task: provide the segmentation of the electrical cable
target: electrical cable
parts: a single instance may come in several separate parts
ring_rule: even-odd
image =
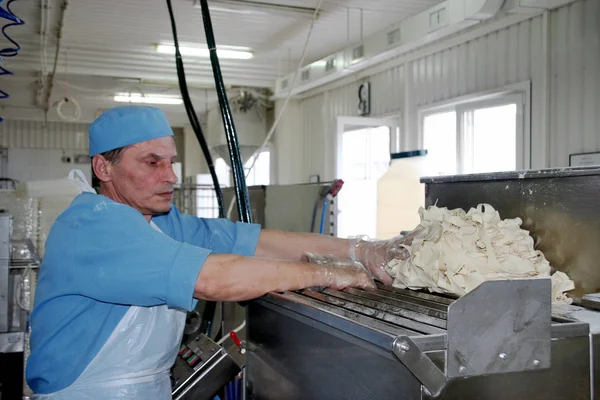
[[[281,119],[289,101],[292,95],[292,91],[295,85],[299,73],[303,66],[309,41],[322,4],[323,0],[318,0],[308,32],[305,41],[300,60],[297,68],[293,76],[288,93],[280,110],[274,122],[260,147],[253,153],[252,162],[246,173],[246,178],[249,176],[257,161],[259,156],[267,146],[277,127]],[[230,218],[234,203],[233,198],[228,207],[227,213],[227,217]]]
[[[187,85],[183,61],[180,51],[176,25],[171,0],[167,0],[167,4],[171,23],[175,49],[175,59],[179,85],[188,118],[201,147],[204,156],[208,165],[209,172],[213,182],[214,189],[216,194],[220,218],[225,218],[225,213],[224,202],[222,190],[220,186],[210,151],[194,108],[190,97]]]
[[[201,7],[207,44],[209,50],[217,94],[219,101],[221,113],[226,135],[233,175],[235,193],[238,205],[238,211],[241,222],[252,223],[252,218],[249,197],[245,179],[243,162],[241,158],[237,136],[220,67],[209,8],[206,0],[200,0]]]
[[[208,166],[217,200],[219,214],[219,218],[225,218],[225,208],[223,194],[218,178],[212,157],[195,110],[188,90],[183,61],[180,51],[175,18],[171,0],[166,0],[168,8],[175,49],[175,60],[179,86],[186,112],[192,128],[200,145],[202,151]],[[212,301],[206,301],[204,309],[201,315],[201,319],[200,332],[210,337],[213,322],[216,310],[216,302]]]
[[[68,64],[68,50],[65,54],[65,75],[66,79],[65,92],[65,96],[59,100],[54,104],[57,113],[61,119],[72,122],[78,120],[81,114],[81,108],[78,102],[73,98],[69,97],[68,88],[69,90],[68,79],[68,72],[67,68]],[[75,110],[71,116],[66,116],[62,109],[64,105],[70,103],[75,107]]]
[[[0,17],[12,21],[4,25],[1,30],[4,37],[15,47],[7,47],[0,50],[0,61],[5,57],[13,57],[17,55],[21,48],[21,46],[6,33],[6,29],[10,27],[24,25],[24,22],[11,11],[11,4],[16,0],[9,0],[6,4],[6,9],[0,7]],[[13,73],[0,65],[0,76],[5,75],[13,75]],[[0,91],[0,99],[4,99],[9,98],[9,94],[1,89]],[[0,123],[4,119],[0,117]],[[5,0],[0,0],[0,5],[3,1]]]

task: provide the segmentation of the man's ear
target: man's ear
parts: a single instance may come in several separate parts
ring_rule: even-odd
[[[98,179],[103,182],[108,182],[112,180],[112,169],[113,165],[103,156],[100,153],[92,158],[92,167],[95,174]]]

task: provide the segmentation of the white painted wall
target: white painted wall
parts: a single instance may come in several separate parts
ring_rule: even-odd
[[[63,163],[62,156],[88,155],[89,151],[88,132],[88,124],[61,122],[48,122],[46,126],[40,121],[30,120],[7,120],[0,124],[0,147],[8,147],[8,177],[22,181],[57,179],[65,177],[71,169],[78,168],[83,171],[91,183],[91,165],[87,164]],[[173,128],[185,176],[193,176],[206,170],[206,163],[195,135],[191,128]]]
[[[356,116],[357,88],[362,80],[370,80],[372,91],[372,116],[400,115],[402,123],[401,150],[419,148],[418,109],[465,95],[478,93],[526,81],[531,81],[531,168],[567,166],[569,153],[600,150],[600,30],[600,0],[580,0],[570,5],[530,19],[520,15],[491,22],[400,57],[355,75],[309,92],[287,111],[277,132],[275,147],[280,184],[306,182],[310,174],[319,174],[325,179],[335,179],[335,143],[337,116]]]
[[[87,155],[87,151],[82,153],[75,149],[42,149],[20,148],[9,148],[8,153],[8,177],[23,182],[31,181],[52,180],[66,178],[72,169],[80,169],[85,175],[89,183],[91,183],[91,163],[76,164],[72,162],[67,164],[61,160],[64,155],[72,156],[76,154],[82,154]]]
[[[91,171],[89,163],[85,164],[66,163],[62,161],[63,155],[72,157],[76,155],[88,155],[88,137],[86,124],[48,122],[45,128],[42,122],[34,121],[6,120],[0,124],[0,146],[8,148],[8,177],[22,181],[57,179],[66,177],[69,171],[74,168],[80,168],[90,181]]]

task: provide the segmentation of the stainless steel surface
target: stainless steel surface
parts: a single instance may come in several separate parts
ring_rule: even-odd
[[[552,341],[552,351],[551,368],[545,370],[497,374],[461,379],[450,380],[438,398],[425,393],[422,399],[457,400],[585,400],[590,400],[590,381],[589,340],[587,336]]]
[[[590,167],[555,168],[536,170],[510,171],[473,174],[455,175],[428,177],[421,178],[421,182],[426,184],[433,183],[473,182],[485,182],[501,180],[526,179],[541,179],[558,178],[580,176],[589,176],[600,175],[600,167],[596,166]]]
[[[448,311],[448,340],[446,374],[450,378],[523,371],[550,367],[551,313],[551,279],[534,279],[532,280],[497,281],[485,282],[450,305]]]
[[[359,297],[355,297],[351,295],[331,290],[326,293],[322,293],[311,290],[304,290],[304,295],[347,310],[353,311],[366,316],[405,327],[416,332],[431,334],[442,333],[445,326],[445,321],[437,320],[425,317],[412,311],[376,303],[368,300],[364,300]],[[431,326],[421,322],[421,320],[425,320],[430,323],[440,327]]]
[[[312,217],[315,203],[321,196],[322,189],[329,186],[331,182],[284,185],[254,186],[249,188],[249,192],[253,221],[268,229],[277,229],[292,232],[310,232]],[[229,204],[234,197],[232,188],[223,188],[225,203]],[[322,208],[319,204],[316,211],[317,218],[314,231],[318,231]],[[237,214],[234,207],[231,218],[238,221]],[[330,227],[328,219],[326,227]],[[335,201],[332,207],[336,208]]]
[[[464,297],[458,300],[426,293],[379,287],[371,292],[358,289],[289,292],[264,296],[248,305],[247,399],[313,399],[322,398],[345,399],[486,399],[497,400],[544,399],[549,400],[569,398],[589,398],[596,372],[591,376],[589,325],[561,316],[551,318],[549,303],[540,304],[541,293],[549,300],[549,286],[547,280],[526,280],[522,285],[533,285],[533,290],[523,290],[521,281],[489,282],[483,287],[487,300],[478,296]],[[447,369],[446,350],[452,329],[470,339],[472,348],[480,351],[465,354],[483,365],[478,353],[492,354],[491,348],[495,348],[493,363],[531,362],[517,372],[496,371],[487,366],[479,368],[480,376],[470,376],[472,363],[457,366],[459,376],[451,377],[444,373]],[[461,323],[447,322],[448,331],[443,328],[447,316],[451,321],[453,314],[448,305],[466,313]],[[510,330],[500,322],[489,320],[492,316],[501,321],[513,320]],[[416,312],[415,308],[440,313],[434,317]],[[552,348],[552,352],[539,346],[541,337]],[[536,315],[544,321],[544,333],[536,323]],[[439,329],[436,333],[423,333],[424,327]],[[475,308],[459,306],[463,298]],[[515,284],[514,291],[500,286]],[[477,322],[488,327],[488,331],[476,326]],[[499,326],[501,334],[493,334]],[[520,310],[512,314],[505,310]],[[523,353],[514,355],[517,348]],[[486,285],[496,286],[491,291]],[[433,320],[440,326],[430,325]],[[551,356],[552,362],[544,358]]]
[[[448,380],[443,371],[438,368],[431,359],[420,350],[416,343],[406,336],[400,336],[395,341],[393,347],[393,352],[414,375],[427,391],[429,393],[436,396],[441,392],[446,385]]]
[[[6,214],[0,214],[0,332],[6,332],[10,329],[9,312],[9,295],[9,273],[10,251],[10,215]]]
[[[320,322],[328,326],[335,328],[389,351],[396,336],[401,335],[418,335],[414,331],[353,312],[294,293],[286,293],[280,294],[270,293],[263,299],[257,301],[265,307],[284,314],[287,309],[287,315],[295,317],[303,316]]]
[[[24,332],[12,332],[10,333],[0,333],[0,353],[8,353],[21,352],[23,351],[24,337]]]
[[[386,349],[362,339],[353,332],[337,328],[332,318],[303,315],[281,307],[265,299],[248,304],[248,331],[249,343],[247,357],[247,399],[289,400],[312,399],[357,400],[380,400],[384,399],[417,400],[421,398],[420,385],[407,368],[392,355],[391,340]]]
[[[590,375],[591,397],[593,399],[600,399],[600,337],[599,333],[594,335],[590,335],[590,352],[591,368],[592,370]]]
[[[426,206],[436,204],[440,207],[468,209],[482,203],[488,203],[498,210],[502,218],[521,218],[523,222],[522,227],[530,232],[535,241],[537,249],[541,250],[554,268],[565,272],[576,282],[576,290],[571,292],[579,300],[584,294],[600,292],[600,269],[597,265],[600,255],[600,210],[597,199],[600,194],[600,167],[588,168],[564,168],[553,170],[527,171],[444,177],[425,179]]]
[[[586,336],[590,334],[589,324],[580,322],[566,322],[564,323],[558,323],[552,324],[551,329],[551,334],[553,339],[560,339],[569,338],[573,337]]]
[[[595,310],[600,310],[600,293],[590,293],[583,296],[581,301],[581,305],[584,307]]]
[[[250,201],[252,217],[253,222],[265,227],[265,186],[252,186],[248,188],[248,192]],[[235,221],[239,221],[237,209],[237,202],[233,188],[223,188],[224,202],[228,208],[232,200],[234,204],[231,215],[231,220]]]

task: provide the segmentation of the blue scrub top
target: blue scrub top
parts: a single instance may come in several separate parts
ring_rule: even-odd
[[[260,232],[260,225],[236,223],[223,219],[202,219],[180,213],[174,205],[168,214],[153,217],[152,221],[161,229],[161,233],[152,228],[141,213],[130,207],[94,193],[83,193],[58,217],[50,231],[36,289],[34,308],[31,317],[31,354],[28,360],[26,375],[28,384],[35,393],[46,394],[60,390],[72,384],[97,354],[130,306],[154,306],[166,304],[171,307],[191,312],[197,302],[193,297],[195,281],[209,253],[229,253],[247,256],[254,255]]]

